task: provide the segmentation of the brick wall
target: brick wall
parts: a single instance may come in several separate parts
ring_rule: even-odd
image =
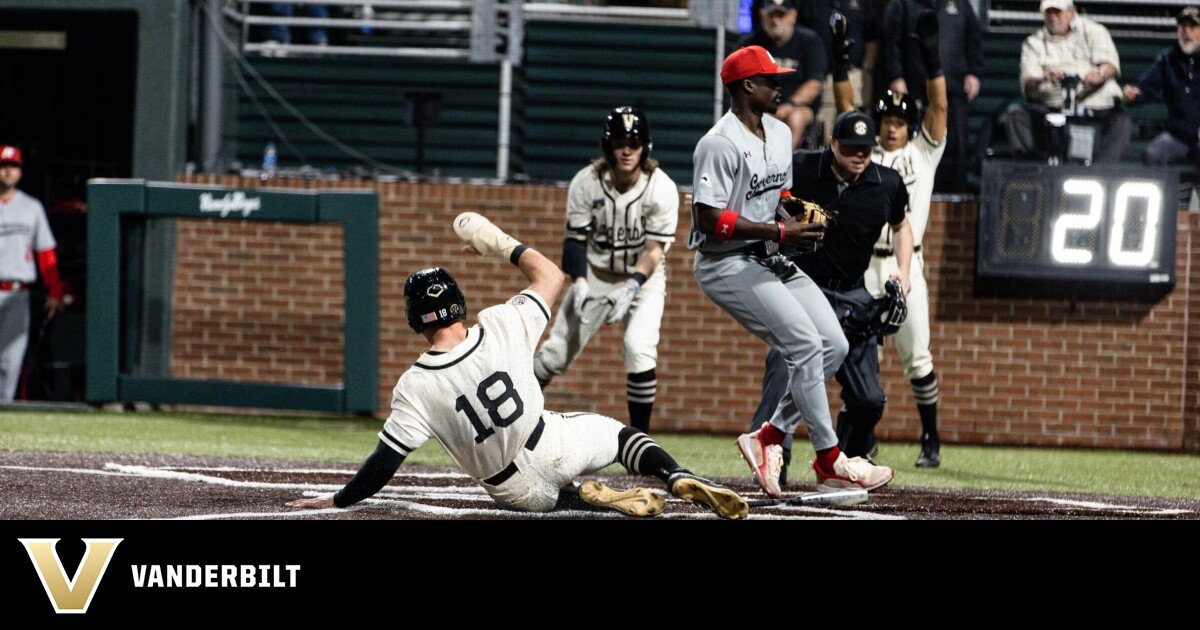
[[[1200,325],[1200,295],[1191,290],[1190,269],[1200,270],[1200,249],[1189,241],[1200,228],[1200,215],[1179,213],[1178,287],[1159,303],[1081,302],[1073,313],[1066,301],[973,297],[975,205],[935,203],[925,241],[931,301],[934,358],[941,386],[943,439],[960,442],[1200,450]],[[176,375],[235,374],[247,380],[297,378],[304,382],[338,382],[341,369],[341,262],[339,229],[265,224],[251,229],[233,222],[187,221],[179,227],[175,321]],[[386,414],[392,386],[425,346],[405,325],[402,289],[406,277],[417,269],[437,265],[447,267],[463,285],[471,312],[506,299],[527,284],[509,264],[462,254],[448,222],[461,210],[478,210],[554,260],[560,260],[565,187],[341,182],[343,188],[375,185],[380,194],[380,415]],[[758,404],[765,346],[702,296],[690,273],[691,255],[684,246],[690,218],[682,212],[677,245],[668,255],[668,299],[660,347],[659,392],[652,427],[665,431],[740,432]],[[625,388],[619,328],[604,327],[569,372],[546,389],[548,409],[587,410],[625,418]],[[883,380],[890,402],[879,432],[884,439],[914,440],[920,427],[911,392],[890,346],[883,361]],[[211,339],[239,340],[241,353],[201,359],[188,349]],[[211,285],[216,264],[259,265],[237,281]],[[251,187],[257,181],[199,176],[189,182]],[[290,328],[273,336],[265,335],[281,322],[284,301]],[[232,312],[232,306],[256,312],[251,333],[246,315]],[[329,183],[296,181],[283,185],[325,188]],[[830,385],[830,403],[836,413],[838,385]]]

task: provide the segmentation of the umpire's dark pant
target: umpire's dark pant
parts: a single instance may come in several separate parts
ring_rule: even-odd
[[[874,446],[874,429],[882,415],[887,400],[880,381],[876,337],[856,337],[848,333],[849,353],[836,374],[836,379],[842,388],[841,396],[844,405],[838,415],[836,430],[839,440],[839,448],[849,457],[866,456]],[[751,431],[756,430],[771,417],[787,389],[788,370],[781,354],[772,348],[767,354],[763,385],[763,396],[751,424]],[[858,310],[867,308],[872,300],[870,293],[861,287],[846,291],[822,290],[839,318],[850,309]],[[793,444],[790,434],[782,445],[789,452]]]

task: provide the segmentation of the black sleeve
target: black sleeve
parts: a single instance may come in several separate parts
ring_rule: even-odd
[[[893,171],[895,175],[894,179],[895,191],[892,197],[892,206],[888,220],[889,224],[894,225],[901,223],[906,217],[907,210],[909,202],[909,196],[907,188],[902,179]]]
[[[587,246],[585,242],[575,239],[568,238],[564,240],[562,267],[573,280],[587,276]]]
[[[405,456],[396,451],[380,440],[375,451],[367,458],[353,478],[339,491],[334,495],[334,505],[339,508],[345,508],[372,496],[385,486],[403,463]]]
[[[966,30],[965,37],[967,73],[978,77],[982,77],[984,65],[981,28],[978,18],[969,2],[965,2],[963,8],[966,19]]]
[[[894,0],[886,6],[883,21],[883,36],[880,48],[879,57],[883,63],[884,77],[889,83],[904,76],[902,63],[904,53],[902,43],[906,36],[905,13],[903,9],[901,0]]]

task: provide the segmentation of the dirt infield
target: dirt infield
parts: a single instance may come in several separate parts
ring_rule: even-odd
[[[236,458],[25,452],[0,452],[0,519],[85,520],[121,519],[248,520],[465,520],[626,519],[620,514],[580,506],[544,514],[528,514],[501,509],[464,474],[448,468],[403,466],[388,486],[372,499],[349,510],[293,510],[283,506],[290,499],[337,490],[354,473],[354,466]],[[1200,502],[1190,500],[1069,494],[889,487],[872,493],[867,503],[845,508],[778,506],[752,509],[750,519],[943,520],[1014,519],[1200,519]],[[659,519],[715,519],[708,511],[669,497],[666,511]],[[653,478],[600,474],[610,485],[622,487],[641,485],[660,490],[663,485]],[[722,480],[752,500],[765,498],[748,478]],[[813,484],[792,484],[788,493],[814,492]]]

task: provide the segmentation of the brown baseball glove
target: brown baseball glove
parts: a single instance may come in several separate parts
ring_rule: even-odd
[[[787,215],[783,218],[796,217],[803,223],[814,223],[827,226],[836,216],[836,211],[826,209],[816,203],[799,199],[795,197],[786,197],[781,202],[781,210]]]

